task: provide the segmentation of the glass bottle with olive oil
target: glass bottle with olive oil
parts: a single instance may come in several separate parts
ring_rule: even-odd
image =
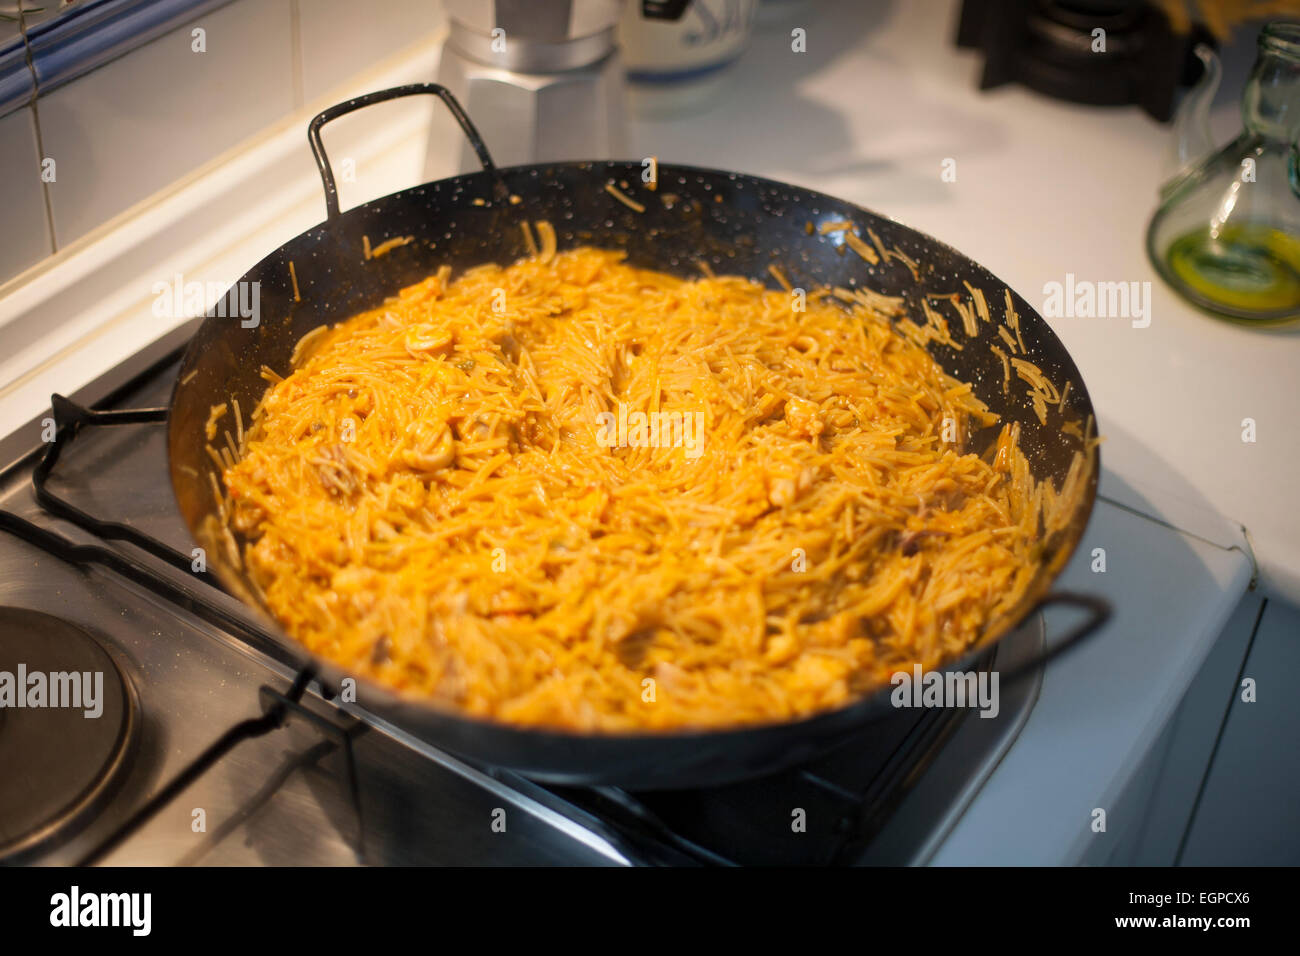
[[[1202,81],[1186,96],[1175,121],[1181,169],[1161,190],[1162,204],[1151,221],[1147,236],[1148,253],[1161,276],[1189,301],[1218,315],[1255,324],[1278,324],[1300,320],[1300,176],[1297,141],[1300,136],[1300,23],[1274,22],[1261,31],[1258,57],[1243,94],[1242,109],[1245,129],[1219,152],[1197,159],[1198,154],[1213,150],[1208,130],[1208,108],[1218,84],[1219,66],[1214,54],[1203,46],[1195,51],[1206,67]]]

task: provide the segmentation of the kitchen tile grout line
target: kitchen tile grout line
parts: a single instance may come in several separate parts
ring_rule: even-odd
[[[23,0],[18,0],[18,21],[24,47],[25,63],[31,76],[33,85],[29,106],[31,110],[38,157],[37,167],[42,189],[42,193],[51,250],[50,256],[59,252],[52,207],[49,184],[44,178],[42,166],[45,158],[45,154],[39,116],[38,102],[40,93],[40,82],[34,66],[34,59],[27,30]]]

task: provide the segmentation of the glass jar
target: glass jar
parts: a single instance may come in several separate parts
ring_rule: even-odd
[[[1193,156],[1161,190],[1161,204],[1151,221],[1147,236],[1148,254],[1162,278],[1190,302],[1215,314],[1254,324],[1279,324],[1300,320],[1300,172],[1296,171],[1300,133],[1300,23],[1274,22],[1265,27],[1259,38],[1259,54],[1242,96],[1243,132],[1218,152],[1195,159],[1198,147],[1210,145],[1207,117],[1219,76],[1218,62],[1207,48],[1196,50],[1207,66],[1202,82],[1183,100],[1176,122],[1179,158]]]

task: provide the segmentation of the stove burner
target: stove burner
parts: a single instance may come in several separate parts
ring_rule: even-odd
[[[139,707],[133,687],[100,642],[84,630],[53,616],[25,609],[0,606],[0,860],[7,862],[55,839],[65,839],[77,831],[108,798],[123,774],[139,728]]]
[[[1187,73],[1195,60],[1189,54],[1195,43],[1211,39],[1201,26],[1194,27],[1190,37],[1176,34],[1159,5],[1135,0],[963,0],[957,45],[981,50],[986,58],[979,89],[987,90],[1013,81],[1055,98],[1097,106],[1137,104],[1156,120],[1169,120],[1177,84],[1196,79]]]

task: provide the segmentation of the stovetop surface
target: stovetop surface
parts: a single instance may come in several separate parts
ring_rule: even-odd
[[[1002,689],[1000,714],[991,720],[954,710],[903,711],[866,729],[849,744],[810,765],[759,780],[705,790],[643,794],[545,786],[440,751],[350,705],[346,711],[308,690],[281,729],[240,743],[168,801],[145,823],[97,861],[112,864],[323,864],[924,863],[1019,732],[1037,696],[1038,677]],[[288,690],[296,672],[289,656],[271,639],[258,640],[259,623],[238,601],[123,543],[107,545],[198,596],[199,614],[93,560],[72,562],[0,530],[0,606],[44,611],[87,631],[107,650],[139,700],[139,723],[123,768],[88,813],[7,862],[72,863],[86,858],[231,726],[259,716]],[[63,450],[47,489],[97,518],[123,521],[188,555],[192,546],[171,494],[166,467],[165,426],[159,423],[83,429]],[[43,510],[33,493],[31,459],[9,469],[0,485],[0,508],[76,542],[103,545],[86,531]],[[162,365],[115,394],[111,408],[166,406],[176,366]],[[1039,618],[999,645],[1001,671],[1041,650],[1046,636]],[[18,778],[36,771],[20,766],[0,769]],[[223,614],[247,627],[221,626]]]

